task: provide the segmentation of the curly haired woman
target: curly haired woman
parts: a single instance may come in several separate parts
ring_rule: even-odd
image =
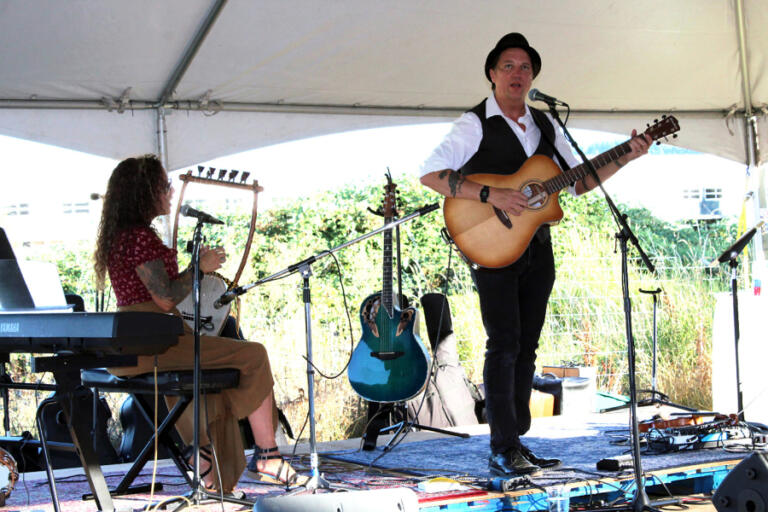
[[[179,314],[176,306],[191,292],[193,284],[191,267],[179,272],[176,251],[165,246],[151,225],[154,218],[170,213],[173,187],[165,170],[156,155],[147,155],[121,161],[112,173],[107,187],[94,257],[98,288],[103,290],[107,273],[116,296],[118,311],[137,311]],[[247,417],[256,443],[254,454],[247,465],[249,476],[263,482],[291,485],[299,480],[298,475],[282,457],[277,448],[274,434],[277,424],[277,411],[272,390],[273,382],[267,350],[259,343],[207,336],[201,339],[201,365],[204,369],[235,368],[240,371],[239,386],[205,398],[204,411],[200,433],[201,475],[207,488],[232,492],[246,465],[238,419]],[[179,343],[157,357],[157,370],[162,372],[193,369],[194,335],[186,326],[186,334],[179,337]],[[217,270],[225,260],[224,250],[202,247],[200,255],[200,265],[203,273]],[[137,367],[109,368],[113,374],[121,376],[148,373],[155,368],[155,356],[139,356]],[[193,417],[188,409],[177,424],[177,428],[185,442],[190,443],[193,436]],[[217,464],[213,464],[211,445],[215,447]]]

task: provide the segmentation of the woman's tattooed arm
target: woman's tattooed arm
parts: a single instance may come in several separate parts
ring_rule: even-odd
[[[174,280],[170,279],[164,265],[162,259],[156,259],[135,267],[139,278],[159,305],[169,309],[182,301],[192,290],[193,284],[192,280],[193,274],[192,269],[188,268],[179,274],[178,278]]]

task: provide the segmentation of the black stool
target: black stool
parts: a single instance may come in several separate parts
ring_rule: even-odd
[[[129,487],[149,460],[153,452],[155,435],[159,445],[164,447],[188,483],[192,486],[192,481],[187,472],[188,465],[184,457],[183,448],[174,429],[175,424],[187,407],[193,400],[193,370],[158,372],[157,377],[157,388],[158,396],[178,396],[179,400],[162,421],[136,458],[132,466],[119,483],[109,494],[116,496],[149,491],[149,484]],[[155,374],[147,374],[131,377],[118,377],[110,373],[105,369],[89,369],[81,371],[81,379],[83,386],[102,391],[131,394],[134,398],[149,425],[154,425],[153,413],[154,405],[151,399],[155,392]],[[239,381],[239,369],[209,369],[201,371],[200,394],[214,394],[226,389],[238,387]],[[163,489],[156,484],[156,490]]]

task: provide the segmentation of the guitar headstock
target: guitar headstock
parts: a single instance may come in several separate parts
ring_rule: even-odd
[[[676,133],[680,128],[678,121],[674,116],[663,115],[661,120],[655,119],[653,125],[648,125],[648,126],[644,133],[650,136],[655,141],[660,144],[659,139],[665,138],[669,135],[674,134],[673,138],[677,137]]]
[[[397,185],[393,182],[389,168],[385,175],[387,182],[384,188],[385,193],[382,208],[382,215],[388,220],[397,216],[396,205],[396,189]]]

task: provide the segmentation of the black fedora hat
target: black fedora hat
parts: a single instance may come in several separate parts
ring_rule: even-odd
[[[541,59],[537,51],[529,45],[525,37],[519,33],[514,32],[505,35],[500,39],[496,45],[490,52],[487,57],[485,65],[485,74],[488,80],[491,81],[490,74],[490,70],[497,64],[500,54],[505,50],[511,48],[519,48],[525,51],[529,55],[533,69],[533,75],[534,79],[538,75],[541,68]]]

